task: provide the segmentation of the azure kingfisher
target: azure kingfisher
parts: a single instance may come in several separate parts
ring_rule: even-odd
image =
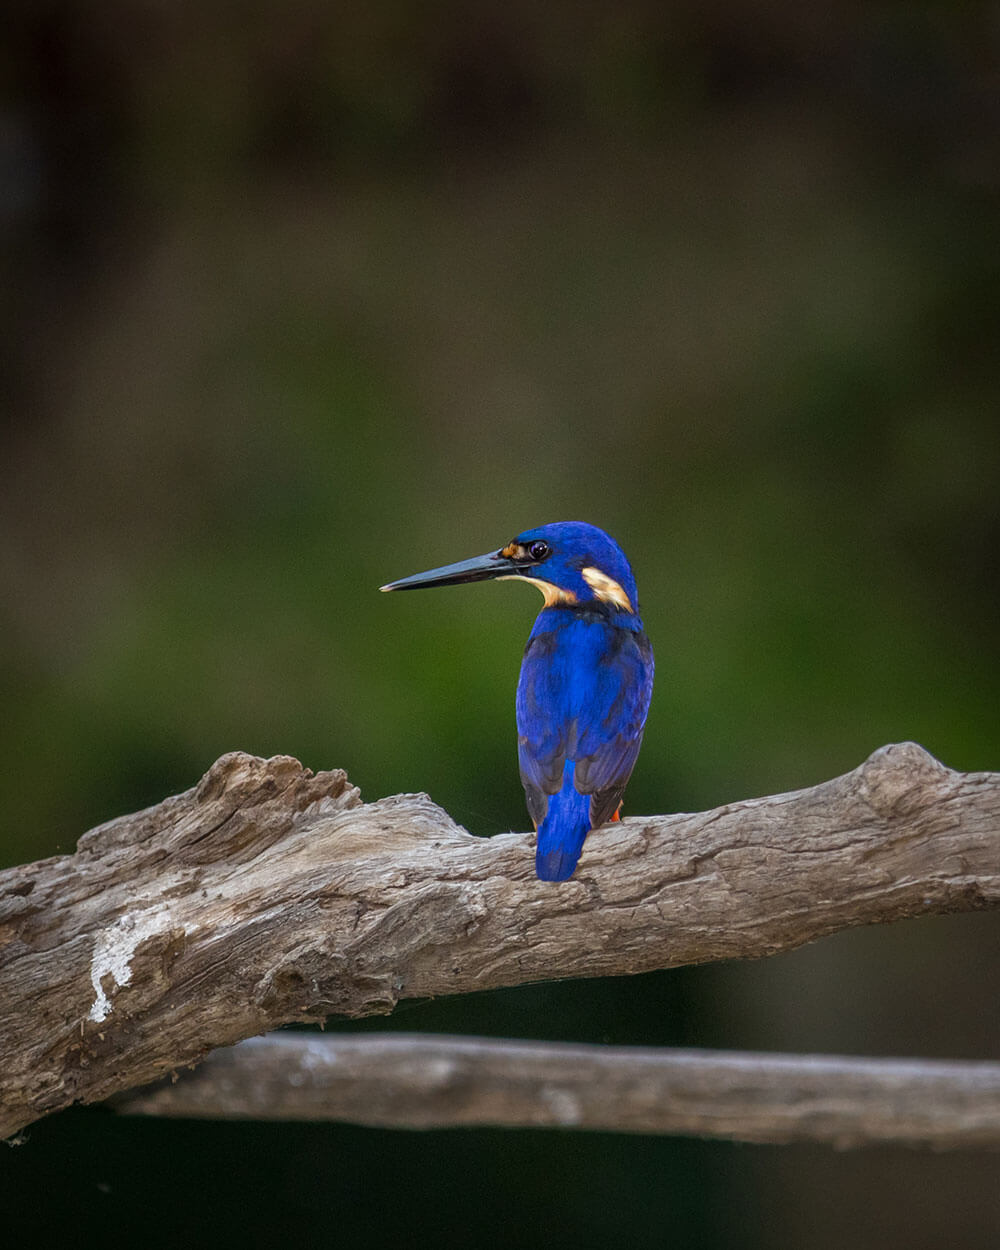
[[[652,649],[639,616],[634,574],[621,547],[601,529],[583,522],[552,523],[523,532],[498,551],[407,577],[380,587],[383,592],[490,580],[525,580],[540,589],[544,602],[525,647],[516,700],[520,776],[529,812],[537,832],[536,874],[543,881],[563,881],[572,877],[589,831],[619,817],[624,790],[639,753],[653,685],[654,665]]]

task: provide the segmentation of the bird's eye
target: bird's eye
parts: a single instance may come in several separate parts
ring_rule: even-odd
[[[543,560],[549,555],[550,549],[548,544],[543,541],[539,540],[531,543],[528,548],[528,553],[534,560],[539,561]]]

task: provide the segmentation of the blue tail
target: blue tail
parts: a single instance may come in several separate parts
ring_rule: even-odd
[[[566,761],[561,791],[549,798],[545,817],[537,831],[536,862],[536,875],[542,881],[566,881],[572,876],[581,854],[584,841],[590,830],[590,796],[578,792],[574,785],[575,761]]]

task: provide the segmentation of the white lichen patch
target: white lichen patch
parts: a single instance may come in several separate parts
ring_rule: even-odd
[[[560,1125],[570,1127],[580,1124],[582,1118],[582,1110],[578,1098],[572,1093],[557,1086],[546,1086],[540,1090],[541,1100],[551,1113],[554,1121]]]
[[[95,1000],[89,1012],[89,1019],[96,1023],[103,1022],[112,1011],[112,1004],[103,983],[109,973],[118,988],[129,985],[132,977],[131,963],[135,952],[140,943],[171,926],[170,908],[160,905],[138,912],[125,914],[112,925],[100,933],[96,941],[92,958],[90,975],[95,994]]]

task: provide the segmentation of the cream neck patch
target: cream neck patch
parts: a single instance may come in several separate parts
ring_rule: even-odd
[[[589,565],[581,570],[582,576],[600,600],[611,603],[624,610],[633,613],[634,609],[626,592],[619,583],[595,567]]]

